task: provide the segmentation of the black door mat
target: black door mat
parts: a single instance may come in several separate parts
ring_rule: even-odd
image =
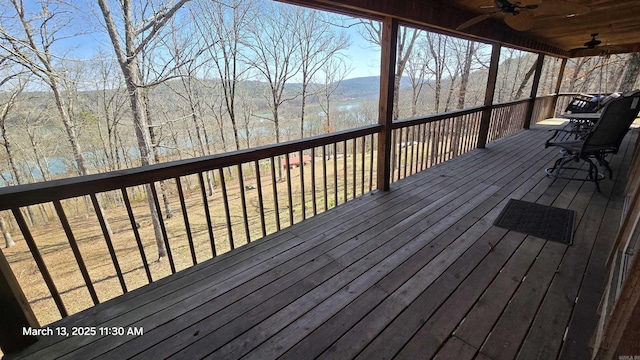
[[[494,223],[493,225],[506,229],[530,235],[546,240],[558,242],[571,245],[572,241],[575,215],[574,211],[513,199],[511,198]]]

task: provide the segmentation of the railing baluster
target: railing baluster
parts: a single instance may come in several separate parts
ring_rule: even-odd
[[[95,194],[89,194],[95,211],[107,245],[108,250],[110,254],[115,270],[124,294],[128,292],[127,288],[116,254],[112,241],[109,229],[107,227],[102,210]]]
[[[266,228],[265,219],[264,206],[262,186],[261,176],[260,169],[259,161],[255,159],[254,163],[256,170],[256,184],[258,192],[258,202],[259,208],[260,220],[262,235],[264,238],[266,235]]]
[[[446,139],[444,134],[445,122],[446,120],[441,120],[437,122],[438,149],[437,152],[437,162],[438,164],[444,162],[445,150]]]
[[[225,211],[227,227],[227,231],[230,249],[233,250],[235,247],[235,243],[234,239],[232,226],[228,196],[226,185],[226,182],[223,169],[219,167],[219,174],[221,183],[223,200]]]
[[[65,213],[59,200],[54,200],[54,206],[71,248],[78,266],[94,305],[96,305],[100,302],[92,282],[74,236]]]
[[[149,268],[147,259],[138,229],[137,223],[136,223],[131,204],[127,193],[126,188],[120,188],[124,202],[134,235],[142,261],[148,281],[148,283],[152,283],[153,281],[151,273]]]
[[[272,185],[274,204],[274,210],[276,223],[276,227],[277,231],[281,230],[280,216],[279,207],[278,196],[276,176],[276,172],[275,168],[276,164],[274,157],[270,157]]]
[[[365,191],[365,164],[366,144],[366,137],[362,136],[361,139],[362,148],[361,149],[361,195],[364,195]]]
[[[352,192],[353,190],[352,198],[356,198],[357,188],[356,184],[357,178],[357,146],[356,139],[353,139],[353,143],[352,150],[353,148],[352,161],[352,169],[353,183]]]
[[[437,145],[436,140],[437,140],[436,133],[436,123],[432,122],[428,124],[429,126],[429,151],[430,153],[428,159],[429,157],[429,163],[428,167],[431,167],[435,165],[436,149]]]
[[[291,172],[291,167],[289,153],[285,154],[286,172],[286,177],[288,201],[289,219],[289,226],[292,226],[294,224],[293,209],[292,191]]]
[[[414,146],[415,142],[415,126],[412,126],[411,129],[411,141],[410,139],[411,150],[409,162],[409,174],[412,175],[414,174],[413,168],[414,162],[414,153],[416,150],[417,146]]]
[[[337,143],[333,143],[333,157],[334,177],[334,207],[338,205],[338,191],[337,168],[338,170],[337,164],[338,160],[337,159]]]
[[[192,259],[192,263],[193,265],[197,264],[197,258],[194,245],[192,233],[190,226],[190,222],[188,217],[188,213],[186,205],[180,177],[176,177],[175,179],[179,197],[186,233]]]
[[[407,178],[407,171],[409,156],[409,138],[410,128],[409,126],[406,130],[405,137],[404,146],[403,148],[401,145],[401,152],[404,147],[404,160],[403,173],[403,178]]]
[[[425,162],[427,146],[427,124],[420,124],[420,127],[418,127],[418,131],[421,137],[420,140],[420,145],[422,150],[420,150],[420,171],[424,170],[426,165]],[[422,129],[422,131],[419,130]]]
[[[324,211],[326,212],[328,209],[328,196],[327,165],[326,145],[322,145],[322,152],[323,162],[322,166],[323,170],[323,188],[324,192],[323,196],[324,204]]]
[[[162,213],[160,206],[159,199],[156,188],[155,187],[155,183],[151,183],[147,185],[150,186],[152,194],[155,207],[158,215],[158,219],[160,226],[161,231],[166,249],[167,255],[172,273],[176,272],[175,264],[173,258],[165,225]]]
[[[400,166],[401,168],[402,150],[402,140],[403,128],[401,128],[396,130],[397,136],[397,142],[395,148],[397,152],[396,165],[395,167],[394,165],[394,172],[396,168],[397,170],[397,176],[395,180],[396,181],[400,179],[401,171]]]
[[[301,194],[302,215],[302,219],[305,220],[306,218],[306,203],[305,194],[304,173],[304,169],[305,163],[303,155],[303,151],[299,151],[298,155],[299,157],[300,180]]]
[[[206,190],[205,184],[202,172],[198,172],[198,178],[201,190],[201,192],[207,225],[207,228],[209,236],[210,244],[212,252],[212,257],[216,257],[217,253],[213,228]]]
[[[342,150],[343,156],[343,189],[344,199],[343,203],[346,203],[348,199],[348,181],[347,160],[347,142],[346,139],[343,143],[343,152]]]
[[[315,151],[316,147],[312,147],[314,148],[311,148],[311,182],[312,188],[311,186],[312,196],[313,216],[317,215],[317,209],[316,188],[316,172],[315,165],[316,167],[315,156],[316,158]]]
[[[241,204],[243,216],[245,233],[246,235],[246,239],[247,243],[251,243],[251,237],[248,218],[246,199],[244,177],[243,175],[242,164],[237,165],[239,180],[239,188],[241,199]]]
[[[468,147],[468,130],[471,125],[469,121],[469,114],[465,114],[462,118],[461,124],[462,122],[462,124],[460,132],[461,136],[462,136],[461,141],[462,150],[460,151],[463,153],[467,152]]]
[[[39,251],[32,235],[29,230],[28,226],[19,208],[12,208],[13,215],[33,256],[35,262],[59,311],[60,314],[63,318],[69,316],[60,295]]]
[[[375,135],[371,134],[371,150],[370,163],[369,184],[369,191],[370,193],[373,189],[373,178],[374,178],[373,174],[374,156],[375,150],[377,146],[374,140],[374,136]]]

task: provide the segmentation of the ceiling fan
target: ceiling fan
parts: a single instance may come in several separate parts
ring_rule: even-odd
[[[596,39],[596,36],[598,36],[598,33],[595,33],[591,34],[592,39],[584,43],[585,48],[588,49],[594,49],[594,48],[602,43],[602,41]]]
[[[608,56],[614,53],[623,52],[627,50],[627,47],[611,44],[607,41],[604,45],[600,45],[604,42],[595,38],[600,34],[596,33],[591,33],[591,39],[583,44],[583,47],[571,49],[572,53],[580,53],[584,54],[585,52],[589,54],[595,54],[592,50],[597,48],[600,56]]]
[[[461,30],[471,26],[489,18],[494,15],[501,13],[504,14],[504,22],[510,27],[518,31],[525,31],[533,28],[536,16],[549,15],[557,15],[569,18],[589,12],[589,8],[579,4],[561,0],[557,1],[551,1],[544,3],[540,0],[525,0],[518,2],[510,2],[507,0],[495,0],[493,6],[483,6],[482,9],[498,9],[491,12],[479,15],[468,20],[457,27],[456,30]]]

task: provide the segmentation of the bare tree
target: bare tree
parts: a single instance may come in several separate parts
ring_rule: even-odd
[[[119,0],[117,4],[120,18],[116,21],[114,14],[106,0],[98,0],[102,18],[110,39],[123,75],[128,94],[142,166],[153,164],[150,137],[141,89],[151,84],[144,84],[141,79],[139,67],[139,57],[153,42],[167,23],[188,0],[171,1],[165,4],[159,4],[149,1],[138,7],[136,12],[133,11],[133,3],[129,0]],[[167,252],[164,242],[157,210],[152,197],[151,185],[146,185],[146,192],[154,228],[159,260],[166,256]]]
[[[198,72],[208,60],[196,61],[203,53],[207,46],[200,41],[191,39],[190,33],[185,36],[180,36],[181,32],[173,31],[169,39],[168,50],[180,65],[175,69],[178,79],[175,83],[167,83],[168,87],[182,100],[186,109],[183,110],[183,115],[191,119],[195,132],[195,139],[192,139],[192,144],[198,147],[199,156],[204,156],[211,153],[206,140],[208,137],[207,130],[203,119],[204,115],[205,101],[203,91],[205,85],[197,77]],[[210,172],[205,172],[207,191],[210,197],[214,194],[214,190],[211,179]]]
[[[24,0],[9,0],[17,22],[12,21],[8,24],[0,24],[0,48],[10,54],[12,60],[29,71],[45,84],[51,90],[59,116],[63,123],[72,152],[75,165],[80,175],[88,175],[85,158],[77,134],[77,123],[73,116],[74,97],[77,93],[76,88],[77,84],[69,76],[69,69],[64,63],[65,59],[53,53],[54,45],[60,40],[69,36],[64,34],[64,30],[72,20],[68,18],[68,12],[64,8],[64,4],[56,4],[46,1],[40,3],[40,12],[31,16],[26,12]],[[10,17],[2,17],[3,22]],[[110,228],[106,219],[105,220],[110,233]]]
[[[325,117],[324,132],[329,133],[334,131],[334,125],[331,120],[331,98],[336,90],[338,89],[342,81],[346,76],[350,70],[342,58],[336,58],[338,57],[330,59],[324,63],[321,69],[321,73],[324,79],[322,89],[318,90],[322,95],[323,101],[319,104]]]
[[[9,136],[7,121],[12,110],[16,105],[19,97],[23,92],[27,84],[27,80],[18,75],[11,74],[3,78],[0,82],[4,89],[10,88],[6,98],[0,104],[0,134],[1,138],[0,142],[6,154],[10,172],[12,177],[16,184],[22,184],[23,182],[17,167],[12,139]],[[14,85],[10,87],[9,85]]]
[[[341,51],[349,47],[350,43],[349,37],[343,32],[336,33],[331,24],[331,20],[324,12],[303,8],[297,8],[301,21],[300,25],[301,27],[295,34],[300,44],[299,52],[300,50],[301,94],[300,131],[300,137],[304,138],[305,116],[305,109],[307,98],[313,94],[309,92],[309,85],[316,75],[332,58],[339,57]]]
[[[624,74],[620,83],[619,90],[622,91],[629,91],[633,89],[637,81],[640,74],[640,52],[637,52],[630,55],[629,56],[625,66]]]
[[[0,104],[0,144],[3,148],[6,154],[10,174],[14,184],[20,185],[26,183],[21,175],[16,162],[16,154],[14,150],[13,142],[8,131],[8,120],[11,113],[17,105],[28,83],[28,75],[22,72],[17,72],[4,61],[2,61],[2,65],[6,66],[7,75],[0,78],[0,86],[5,89],[9,89],[7,96]],[[27,205],[25,215],[29,224],[33,225],[35,221],[35,216],[31,207]]]
[[[418,104],[420,101],[420,97],[427,82],[427,64],[429,60],[428,53],[419,48],[414,55],[409,58],[406,70],[411,86],[412,91],[410,116],[413,117],[418,114]]]
[[[118,145],[119,141],[119,128],[124,117],[127,103],[126,94],[120,90],[122,85],[122,78],[117,69],[112,61],[106,59],[100,52],[91,62],[93,66],[91,68],[94,81],[93,85],[96,91],[96,96],[91,98],[93,102],[91,110],[98,118],[97,125],[98,135],[106,161],[108,169],[112,171],[121,169],[124,158],[124,149]]]
[[[300,71],[299,48],[300,44],[291,33],[300,27],[301,21],[300,13],[290,6],[272,3],[255,9],[261,13],[257,16],[249,30],[248,46],[252,51],[248,56],[247,61],[261,76],[268,84],[268,93],[265,97],[271,110],[271,116],[270,120],[274,122],[276,143],[280,143],[280,127],[279,108],[286,102],[298,97],[300,93],[285,93],[286,84]]]
[[[249,10],[254,6],[254,1],[229,0],[221,1],[202,1],[197,4],[192,15],[195,24],[203,39],[204,43],[202,48],[207,50],[213,63],[220,83],[224,102],[224,108],[231,122],[236,150],[240,150],[240,145],[238,132],[237,99],[238,85],[247,69],[241,63],[242,44],[247,36],[246,30],[253,19],[254,14]]]
[[[19,22],[0,26],[0,37],[4,40],[0,43],[0,47],[12,55],[12,60],[25,67],[46,84],[52,91],[60,117],[63,122],[74,157],[81,175],[87,175],[84,156],[76,134],[76,125],[69,112],[70,105],[64,95],[64,82],[68,80],[65,76],[66,70],[59,57],[51,52],[57,40],[64,37],[61,33],[70,20],[66,18],[66,13],[57,7],[51,9],[48,2],[41,2],[41,12],[29,18],[25,10],[24,0],[9,0],[13,7],[14,15]]]
[[[469,82],[472,71],[477,70],[473,68],[474,63],[481,66],[485,66],[478,58],[478,51],[481,47],[482,44],[467,40],[454,40],[453,52],[457,54],[456,58],[463,58],[460,67],[461,71],[460,76],[460,81],[457,98],[457,109],[461,109],[465,108],[465,103],[467,99],[467,95],[469,86]]]
[[[406,66],[412,54],[415,43],[422,31],[413,28],[402,26],[398,32],[398,42],[395,79],[394,82],[394,109],[393,118],[398,120],[399,114],[399,91],[402,77],[405,71]],[[382,25],[380,22],[371,20],[364,20],[360,23],[364,25],[364,31],[363,35],[365,39],[374,44],[381,46],[382,42]]]
[[[426,63],[429,70],[429,74],[432,81],[429,82],[429,86],[433,88],[434,94],[434,113],[440,112],[440,107],[442,88],[443,77],[445,73],[448,47],[449,37],[438,33],[427,33],[425,46],[426,50],[430,52],[430,61]]]
[[[250,25],[247,45],[251,51],[247,56],[247,61],[267,83],[267,92],[265,98],[271,111],[271,118],[266,118],[274,123],[276,144],[281,141],[281,128],[280,109],[283,104],[298,97],[299,93],[285,92],[286,86],[293,77],[297,75],[300,69],[299,49],[300,45],[295,36],[291,36],[292,32],[300,28],[302,19],[299,12],[289,5],[285,5],[273,3],[269,3],[255,9],[260,12],[259,16],[255,16],[255,21]],[[282,179],[282,168],[278,160],[279,178]]]

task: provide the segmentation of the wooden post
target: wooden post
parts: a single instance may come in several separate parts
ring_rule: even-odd
[[[562,82],[563,77],[567,62],[567,58],[563,58],[561,64],[559,71],[555,89],[554,91],[554,95],[552,103],[550,107],[549,113],[547,115],[548,118],[555,117],[555,114],[558,100]]]
[[[23,336],[23,328],[39,328],[39,324],[28,303],[3,253],[0,250],[0,320],[0,349],[6,354],[17,351],[35,342],[38,339],[33,335]]]
[[[398,20],[390,17],[385,17],[383,21],[381,52],[380,88],[379,107],[379,124],[384,125],[378,136],[377,169],[377,186],[379,190],[389,191],[391,171],[391,146],[393,115],[393,104],[395,72],[397,48],[398,24]]]
[[[530,98],[527,106],[527,110],[523,127],[525,129],[529,129],[530,127],[536,100],[537,96],[537,92],[539,85],[540,80],[544,61],[544,54],[538,54],[532,86],[530,94]]]
[[[495,42],[492,46],[491,60],[489,70],[485,95],[484,108],[480,124],[478,141],[477,146],[479,148],[485,148],[488,137],[488,133],[491,119],[492,108],[496,83],[500,55],[501,45]]]

